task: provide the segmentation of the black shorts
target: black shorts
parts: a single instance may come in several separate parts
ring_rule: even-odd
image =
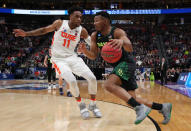
[[[117,66],[116,65],[112,72],[111,74],[115,74],[116,75],[121,79],[122,83],[121,87],[125,89],[127,91],[134,90],[138,88],[136,81],[135,74],[136,67],[135,63],[129,63],[125,61],[120,62]]]

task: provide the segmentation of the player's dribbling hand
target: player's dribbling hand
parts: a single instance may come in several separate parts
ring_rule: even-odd
[[[25,37],[26,36],[26,32],[24,30],[20,29],[13,29],[13,35],[14,33],[15,37],[20,37],[18,36]]]
[[[120,51],[123,45],[123,40],[119,39],[112,39],[111,41],[110,39],[109,45],[110,45],[115,49],[119,49]]]
[[[78,52],[83,53],[87,50],[86,45],[85,43],[81,42],[80,41],[78,48]]]

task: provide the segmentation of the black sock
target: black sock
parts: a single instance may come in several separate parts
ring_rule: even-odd
[[[161,105],[163,104],[155,103],[153,101],[152,107],[150,108],[157,110],[161,110],[163,106]]]
[[[127,103],[133,107],[139,106],[140,105],[132,96],[128,101]]]

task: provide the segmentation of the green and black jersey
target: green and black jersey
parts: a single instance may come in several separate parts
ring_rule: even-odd
[[[107,35],[105,36],[103,35],[99,32],[97,32],[96,37],[96,41],[98,48],[102,49],[103,46],[108,42],[113,39],[114,39],[114,32],[116,28],[117,27],[112,27],[111,32]],[[122,56],[120,60],[115,63],[109,63],[110,65],[114,67],[118,65],[120,62],[125,61],[129,63],[134,63],[134,61],[132,57],[130,56],[129,56],[128,52],[125,51],[123,47],[122,48]]]
[[[136,82],[134,72],[135,74],[136,66],[135,61],[133,59],[128,53],[128,52],[125,51],[123,47],[122,48],[122,56],[120,60],[115,63],[108,63],[113,67],[114,67],[113,71],[110,73],[116,75],[121,79],[122,83],[121,87],[123,87],[126,91],[133,90],[137,89],[138,87]],[[114,30],[117,28],[113,27],[112,27],[111,31],[108,35],[104,36],[99,32],[97,32],[96,39],[96,41],[98,48],[102,49],[103,46],[112,39],[114,39]]]

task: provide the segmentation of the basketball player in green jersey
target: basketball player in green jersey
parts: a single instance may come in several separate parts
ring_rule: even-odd
[[[85,54],[88,58],[93,60],[97,57],[99,52],[102,48],[107,42],[111,41],[110,44],[113,48],[120,49],[122,50],[122,56],[119,61],[110,65],[114,68],[112,72],[107,79],[104,84],[105,89],[107,90],[118,97],[123,100],[135,109],[136,113],[136,117],[135,124],[138,124],[143,121],[150,112],[151,108],[157,110],[161,113],[162,113],[164,117],[163,124],[167,124],[170,120],[171,114],[172,104],[168,103],[161,104],[152,102],[147,101],[149,100],[144,100],[136,97],[135,91],[138,87],[136,82],[134,73],[136,69],[136,65],[135,62],[132,57],[129,56],[128,53],[133,51],[132,45],[130,41],[127,37],[125,32],[121,29],[117,28],[111,26],[111,22],[109,14],[106,12],[99,12],[95,15],[94,20],[94,24],[96,31],[92,33],[91,38],[91,43],[90,50],[86,49],[85,43],[81,43],[79,47],[79,51]]]
[[[51,58],[51,49],[49,49],[49,51],[45,57],[44,62],[45,67],[47,67],[48,82],[48,89],[52,89],[50,88],[56,89],[56,83],[55,85],[56,79],[56,75],[55,70],[52,65]],[[51,79],[52,77],[53,83],[52,85]]]

